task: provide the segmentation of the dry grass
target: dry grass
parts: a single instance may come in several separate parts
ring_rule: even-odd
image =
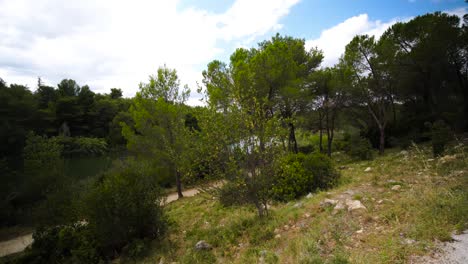
[[[331,191],[318,193],[309,199],[305,198],[291,203],[273,205],[271,217],[263,220],[257,219],[255,208],[245,207],[224,208],[215,200],[206,194],[178,201],[168,206],[167,213],[171,222],[170,235],[162,244],[155,245],[151,255],[141,262],[146,263],[158,263],[162,257],[165,263],[176,261],[180,263],[406,263],[410,256],[426,254],[433,249],[435,240],[449,240],[453,231],[468,229],[468,159],[465,153],[466,146],[452,147],[445,158],[431,160],[429,148],[415,145],[406,155],[396,150],[390,151],[384,156],[369,161],[346,164],[347,168],[342,170],[343,180],[341,185]],[[345,212],[334,213],[331,209],[321,209],[319,203],[325,198],[333,198],[343,194],[347,190],[353,190],[352,198],[360,200],[368,209],[364,214],[356,215]],[[213,246],[212,251],[198,252],[192,249],[198,240],[205,240]],[[401,189],[397,191],[390,190],[393,185],[400,185]],[[343,157],[335,157],[335,160],[347,160]],[[368,167],[373,169],[369,172],[363,172]]]

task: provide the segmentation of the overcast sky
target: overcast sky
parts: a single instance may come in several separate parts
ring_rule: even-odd
[[[64,1],[60,0],[0,0],[0,77],[8,83],[26,84],[33,91],[36,87],[38,75],[48,85],[54,86],[64,78],[74,79],[81,85],[87,84],[96,92],[107,93],[113,87],[121,88],[127,97],[133,96],[138,89],[138,83],[146,81],[151,74],[155,74],[158,66],[165,65],[176,69],[183,84],[188,84],[193,92],[189,104],[199,104],[196,83],[201,83],[201,72],[211,60],[217,59],[228,62],[229,56],[237,47],[254,47],[258,42],[269,38],[277,32],[305,39],[308,48],[316,46],[325,52],[324,66],[332,66],[344,51],[344,47],[355,34],[370,34],[379,36],[396,21],[404,21],[421,14],[437,11],[446,11],[460,15],[466,14],[468,5],[462,0],[260,0],[189,0],[183,1],[155,0],[113,1],[97,0]]]

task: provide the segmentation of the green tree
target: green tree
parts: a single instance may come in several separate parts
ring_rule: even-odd
[[[134,123],[134,127],[123,124],[123,134],[127,141],[129,149],[143,156],[154,158],[156,157],[170,168],[175,177],[178,196],[183,198],[181,177],[186,173],[189,166],[188,160],[190,153],[190,129],[185,126],[185,110],[183,106],[188,97],[190,91],[187,86],[181,88],[179,79],[175,70],[163,66],[158,69],[157,76],[150,76],[149,83],[141,83],[139,91],[133,101],[130,111]]]
[[[117,99],[122,97],[123,93],[121,89],[117,88],[111,88],[110,98],[111,97],[113,99]]]
[[[60,96],[76,96],[78,95],[80,91],[80,87],[76,82],[75,80],[69,79],[63,79],[58,85],[58,92]]]
[[[439,119],[451,120],[452,123],[460,123],[459,119],[464,121],[465,128],[468,124],[468,96],[467,47],[466,23],[460,28],[460,17],[437,12],[416,17],[410,21],[397,23],[385,32],[381,38],[393,44],[386,47],[395,50],[395,62],[402,73],[399,77],[401,85],[399,91],[401,95],[398,99],[408,105],[414,111],[418,111],[419,123],[427,121],[433,122]]]
[[[309,104],[318,114],[319,144],[319,149],[321,153],[323,151],[322,140],[323,129],[325,129],[327,134],[327,153],[330,158],[331,156],[336,122],[340,110],[345,106],[346,102],[349,98],[349,89],[351,85],[351,71],[343,64],[341,63],[332,68],[327,68],[319,70],[312,74],[309,89],[312,96],[311,100],[313,104]]]
[[[353,95],[356,104],[365,106],[378,127],[380,135],[379,140],[379,153],[383,155],[385,144],[385,132],[395,95],[394,92],[395,80],[390,70],[391,62],[385,55],[386,46],[385,38],[378,42],[374,38],[366,35],[355,36],[352,41],[347,45],[343,60],[343,64],[353,70]]]

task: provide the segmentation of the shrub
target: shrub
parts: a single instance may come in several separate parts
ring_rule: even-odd
[[[85,199],[85,213],[92,233],[96,238],[100,251],[107,255],[120,251],[128,242],[138,239],[157,239],[161,237],[165,231],[166,223],[162,213],[162,209],[160,205],[161,199],[161,192],[154,178],[145,175],[135,168],[124,168],[117,171],[110,171],[102,178],[90,192]]]
[[[320,189],[324,189],[332,187],[337,182],[339,175],[334,168],[331,160],[327,155],[316,152],[306,155],[301,153],[297,154],[290,154],[279,161],[278,167],[276,172],[275,179],[272,189],[273,196],[276,200],[285,201],[295,199],[310,192]]]
[[[31,250],[28,254],[27,259],[34,259],[34,263],[98,263],[102,260],[102,256],[98,252],[96,246],[96,242],[91,234],[89,229],[85,223],[76,223],[74,224],[42,228],[37,229],[33,235],[34,241]]]
[[[434,157],[441,156],[445,149],[445,145],[450,141],[450,129],[447,125],[443,120],[438,120],[432,124],[431,132],[432,142],[433,153]]]
[[[307,173],[311,173],[313,175],[312,180],[313,184],[312,185],[313,189],[326,189],[331,187],[335,185],[338,180],[340,175],[334,168],[332,160],[326,155],[321,153],[313,153],[305,156],[304,161],[304,168]]]
[[[222,186],[219,191],[219,195],[220,203],[224,206],[243,205],[248,203],[246,194],[245,187],[241,186],[241,183],[232,182],[228,182]]]
[[[313,181],[313,174],[305,170],[304,165],[305,155],[301,153],[297,154],[289,154],[279,161],[278,168],[276,172],[274,185],[272,187],[273,197],[277,200],[285,201],[290,200],[297,198],[306,193],[312,189]]]

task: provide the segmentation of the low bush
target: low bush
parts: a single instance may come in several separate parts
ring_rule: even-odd
[[[313,153],[306,156],[304,160],[304,168],[307,173],[311,173],[313,175],[312,180],[312,184],[313,190],[318,189],[327,189],[332,187],[336,184],[339,179],[340,175],[335,169],[332,160],[326,155],[319,153]]]
[[[97,241],[100,251],[107,256],[111,255],[115,252],[119,252],[130,242],[137,239],[159,239],[163,235],[166,228],[166,222],[160,205],[161,197],[161,191],[154,177],[147,176],[135,168],[123,168],[109,172],[101,179],[85,198],[84,207],[85,205],[84,213],[89,224],[90,230]]]
[[[220,202],[223,206],[227,206],[242,205],[249,203],[248,202],[246,195],[247,195],[245,189],[241,184],[241,183],[232,182],[228,182],[222,186],[219,191],[219,196]]]
[[[37,229],[33,235],[34,241],[30,250],[27,251],[12,260],[11,263],[32,263],[36,264],[57,263],[104,263],[103,257],[98,253],[96,246],[96,242],[93,238],[86,224],[82,223],[75,223],[75,224],[50,227]]]
[[[272,187],[272,191],[274,199],[282,201],[286,201],[298,198],[299,197],[312,190],[313,182],[313,174],[305,169],[304,162],[306,155],[300,153],[298,154],[290,154],[281,159],[279,162],[275,177],[275,182]]]
[[[290,154],[283,158],[278,163],[274,184],[272,186],[272,194],[274,199],[281,201],[286,201],[298,198],[301,196],[319,189],[326,189],[331,187],[337,182],[339,175],[333,166],[331,159],[327,156],[317,152],[306,155],[301,153],[297,154]]]

